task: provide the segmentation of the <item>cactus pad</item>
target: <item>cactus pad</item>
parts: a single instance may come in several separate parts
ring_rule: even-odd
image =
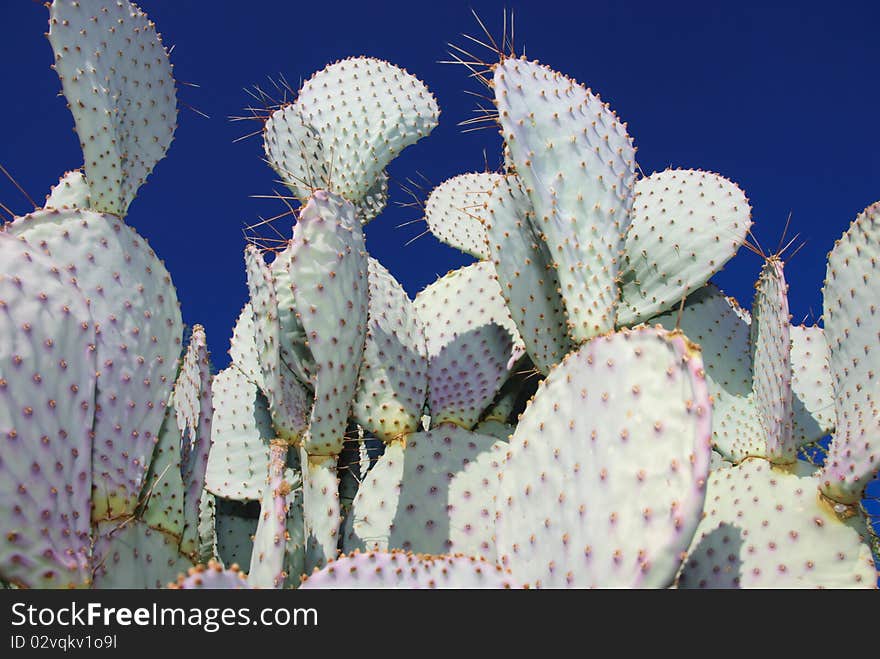
[[[0,382],[0,577],[19,586],[56,588],[88,584],[88,568],[91,479],[91,432],[93,424],[96,379],[95,328],[85,300],[68,274],[26,242],[0,232]]]
[[[193,566],[192,561],[178,553],[178,539],[148,526],[141,521],[132,518],[125,520],[100,521],[96,526],[93,554],[93,587],[99,589],[154,589],[163,587]]]
[[[321,570],[313,573],[302,582],[301,589],[333,588],[356,589],[439,589],[445,588],[462,589],[509,588],[518,587],[507,571],[482,559],[458,555],[427,556],[398,551],[356,553],[338,558]]]
[[[523,344],[500,293],[500,287],[489,262],[479,262],[451,272],[428,286],[415,297],[415,308],[424,328],[429,358],[428,377],[428,395],[432,426],[449,421],[469,430],[475,425],[484,409],[490,404],[524,351]]]
[[[84,210],[47,210],[18,218],[8,229],[51,257],[67,275],[75,278],[87,301],[98,330],[96,338],[98,381],[93,449],[93,520],[111,518],[134,511],[164,415],[164,403],[168,400],[182,347],[182,321],[175,288],[166,269],[143,238],[117,218]]]
[[[377,260],[370,258],[368,262],[369,292],[369,318],[362,364],[360,368],[357,395],[352,406],[352,414],[365,429],[386,440],[418,430],[427,390],[427,350],[423,331],[412,302],[400,284]]]
[[[219,563],[212,560],[206,565],[198,565],[190,569],[185,576],[181,575],[176,581],[168,586],[173,589],[246,589],[251,588],[247,580],[247,576],[236,566],[225,568]]]
[[[678,580],[679,587],[738,588],[778,588],[823,587],[838,588],[875,587],[876,575],[863,519],[859,516],[841,520],[827,502],[821,500],[817,491],[819,480],[809,475],[813,467],[798,462],[791,473],[773,467],[766,460],[750,459],[737,466],[714,472],[708,480],[704,518],[700,523]]]
[[[877,300],[877,291],[880,286],[880,201],[864,210],[853,222],[829,254],[824,289],[824,328],[830,356],[830,366],[835,397],[836,430],[823,471],[823,491],[829,498],[842,503],[858,502],[868,482],[880,467],[880,307]]]
[[[745,239],[751,225],[749,200],[737,185],[717,174],[702,171],[669,169],[636,181],[631,225],[626,237],[624,262],[621,280],[621,302],[617,321],[620,326],[629,326],[676,306],[684,296],[700,288],[734,256]]]
[[[498,471],[508,442],[453,427],[443,426],[434,430],[407,436],[405,443],[391,443],[365,478],[353,503],[350,536],[346,538],[346,547],[373,550],[399,549],[430,554],[459,553],[494,560],[494,498],[498,483]]]
[[[607,105],[585,87],[541,64],[509,57],[494,67],[493,85],[503,138],[535,211],[534,225],[545,241],[556,269],[569,321],[569,334],[577,344],[614,329],[618,302],[617,282],[620,269],[620,256],[630,219],[635,172],[634,147],[625,127]]]
[[[486,233],[484,225],[486,210],[493,188],[503,176],[499,174],[489,172],[462,174],[447,180],[432,191],[425,204],[425,219],[432,234],[446,244],[479,259],[485,259],[489,256],[486,244]]]
[[[64,174],[56,185],[52,187],[43,208],[51,208],[60,210],[71,209],[88,209],[90,204],[89,199],[89,187],[81,170],[73,170]]]
[[[711,411],[699,351],[682,336],[651,327],[598,337],[568,356],[545,380],[527,408],[511,441],[497,497],[496,532],[500,561],[520,581],[544,587],[663,587],[671,583],[679,567],[679,555],[688,547],[701,514],[710,459]]]
[[[131,201],[157,162],[163,158],[173,138],[177,116],[175,84],[168,55],[153,24],[137,6],[127,0],[84,2],[73,0],[54,0],[50,8],[48,37],[55,54],[55,67],[74,118],[84,157],[84,172],[90,188],[91,208],[123,217]]]
[[[529,218],[533,213],[529,199],[518,178],[513,174],[500,179],[493,190],[485,217],[485,230],[489,256],[494,264],[501,290],[512,318],[516,324],[528,352],[537,367],[545,374],[573,348],[567,334],[567,322],[564,305],[559,290],[559,281],[544,242],[535,231]]]

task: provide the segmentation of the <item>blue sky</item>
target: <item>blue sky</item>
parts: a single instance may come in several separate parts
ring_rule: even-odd
[[[753,203],[754,232],[765,247],[775,247],[790,211],[794,231],[808,242],[787,267],[794,320],[819,318],[826,253],[859,211],[880,198],[880,133],[877,129],[880,8],[877,3],[840,1],[833,4],[761,2],[616,2],[601,0],[581,3],[525,2],[507,4],[516,14],[516,42],[526,53],[594,88],[628,123],[645,173],[672,166],[717,170],[741,185]],[[470,47],[460,33],[480,33],[468,7],[473,6],[496,36],[501,33],[502,3],[333,2],[323,18],[312,5],[278,0],[206,3],[194,0],[142,0],[170,47],[177,80],[200,85],[180,87],[181,112],[175,142],[132,204],[128,218],[165,261],[177,287],[186,323],[205,324],[215,365],[225,366],[233,322],[246,297],[242,226],[285,211],[279,201],[251,198],[280,188],[262,160],[258,136],[234,144],[235,139],[258,128],[258,124],[228,121],[252,101],[244,89],[282,75],[294,85],[335,59],[362,54],[388,59],[422,78],[437,97],[442,110],[441,123],[431,136],[406,151],[391,167],[393,202],[411,200],[397,184],[423,175],[435,185],[455,174],[484,169],[484,151],[491,167],[499,162],[500,138],[494,129],[465,134],[456,124],[472,115],[476,100],[464,90],[479,91],[462,67],[442,64],[449,41]],[[45,38],[47,10],[38,2],[0,2],[0,47],[6,103],[0,104],[0,161],[39,203],[62,172],[81,165],[81,156]],[[405,246],[425,225],[396,226],[421,217],[417,208],[392,205],[368,228],[368,248],[396,275],[412,295],[441,274],[470,260],[427,235]],[[749,306],[760,260],[743,249],[715,281]],[[0,179],[0,202],[22,213],[30,204],[7,181]],[[187,108],[187,104],[211,116],[208,120]],[[289,232],[289,218],[276,225]]]

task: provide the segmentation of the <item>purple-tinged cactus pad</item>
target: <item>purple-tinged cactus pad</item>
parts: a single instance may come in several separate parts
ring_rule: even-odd
[[[519,586],[507,571],[482,559],[460,555],[421,555],[400,551],[386,552],[356,552],[333,561],[322,570],[314,572],[303,581],[301,588],[306,589],[340,588],[345,589],[483,589],[518,588]]]
[[[836,429],[822,475],[823,491],[829,498],[842,503],[855,503],[860,499],[865,487],[880,467],[880,303],[877,298],[880,287],[880,201],[865,209],[853,222],[829,254],[823,293],[824,299],[824,328],[830,356],[830,363],[835,399]]]
[[[487,172],[462,174],[449,179],[438,186],[431,192],[425,204],[425,219],[432,234],[442,242],[479,259],[488,259],[489,255],[486,243],[486,230],[484,225],[487,215],[487,206],[493,189],[503,177],[499,174]]]
[[[168,586],[172,589],[248,589],[253,587],[248,584],[246,575],[235,565],[225,568],[219,563],[212,560],[206,565],[199,565],[192,568],[187,572],[186,576],[182,575],[178,577],[177,581]]]
[[[711,408],[699,350],[682,336],[652,327],[597,337],[570,355],[549,374],[522,416],[511,441],[497,496],[496,538],[500,564],[510,569],[516,580],[539,587],[663,587],[671,584],[679,567],[681,554],[689,546],[701,515],[710,460]]]
[[[772,462],[780,464],[792,463],[796,460],[797,448],[793,438],[792,377],[790,322],[786,283],[782,261],[777,258],[769,258],[765,264],[758,279],[752,310],[751,334],[750,338],[753,369],[753,392],[766,443],[766,457]]]
[[[91,448],[96,379],[95,328],[85,300],[70,275],[28,243],[0,232],[0,360],[0,552],[0,579],[25,587],[55,588],[87,585],[90,578],[87,565],[90,542]]]
[[[427,391],[427,349],[423,331],[412,302],[401,285],[377,260],[370,258],[368,262],[369,292],[369,317],[363,359],[360,369],[357,395],[353,403],[352,415],[364,428],[387,441],[395,437],[418,430]]]
[[[490,404],[519,359],[524,353],[524,345],[506,307],[491,262],[480,262],[450,272],[425,288],[415,297],[415,308],[424,329],[428,352],[428,399],[433,427],[448,421],[468,430],[475,425],[484,409]]]
[[[508,442],[451,426],[441,426],[430,431],[408,435],[404,442],[391,443],[363,481],[352,506],[352,522],[345,543],[345,549],[380,550],[398,549],[431,554],[459,553],[495,561],[494,528],[495,493],[498,487],[498,475]]]
[[[323,146],[324,160],[328,169],[328,188],[353,203],[359,203],[371,189],[394,157],[406,147],[428,135],[438,123],[439,110],[435,99],[422,82],[404,70],[385,61],[366,57],[352,57],[335,63],[314,74],[302,87],[295,103],[305,123],[317,130]]]
[[[210,362],[204,328],[200,325],[195,325],[173,392],[174,405],[178,427],[181,432],[181,473],[184,490],[184,512],[185,526],[180,549],[187,554],[194,554],[198,551],[199,539],[198,527],[201,493],[205,485],[205,478],[211,444],[211,431],[213,408],[211,384]]]
[[[576,344],[614,329],[619,296],[617,284],[621,268],[620,257],[630,219],[635,173],[634,148],[625,126],[605,103],[588,89],[544,65],[522,59],[507,58],[495,66],[492,83],[503,138],[535,211],[533,225],[545,241],[557,272],[569,322],[569,334]]]
[[[211,445],[206,476],[206,489],[218,496],[239,501],[260,499],[268,471],[269,443],[275,436],[266,400],[257,387],[233,364],[215,375],[212,386],[213,410]]]
[[[529,199],[517,176],[509,175],[499,180],[492,193],[485,216],[485,230],[489,257],[494,265],[503,296],[528,352],[537,367],[545,374],[573,348],[567,334],[567,321],[558,277],[545,244],[535,231],[529,218],[534,215]]]
[[[877,577],[867,537],[865,522],[860,513],[848,518],[837,514],[827,500],[822,500],[818,491],[819,480],[811,475],[812,466],[799,462],[788,472],[761,459],[749,459],[738,466],[713,472],[708,481],[704,513],[677,581],[681,588],[874,588]]]
[[[93,520],[112,518],[134,512],[163,419],[182,347],[182,320],[176,293],[169,274],[143,237],[117,218],[84,210],[47,210],[17,218],[7,229],[51,257],[66,275],[75,278],[87,301],[98,330],[96,337],[98,382],[93,448]]]
[[[816,441],[834,431],[836,420],[832,379],[829,366],[828,348],[823,329],[817,326],[794,326],[790,327],[793,403],[793,438],[798,446]]]
[[[64,174],[56,185],[52,187],[44,205],[46,209],[50,208],[59,210],[74,209],[88,209],[90,205],[88,184],[81,170],[72,170]]]
[[[87,2],[72,0],[54,0],[50,7],[48,37],[55,54],[55,67],[74,118],[84,157],[84,169],[91,193],[91,208],[123,217],[131,201],[157,162],[163,158],[173,138],[177,117],[176,90],[168,55],[153,24],[137,6],[127,0],[102,0]]]
[[[341,451],[351,405],[358,388],[358,372],[363,358],[368,316],[368,273],[367,258],[361,226],[355,219],[352,205],[339,196],[318,190],[302,209],[291,241],[288,272],[297,315],[308,341],[308,348],[315,365],[312,383],[315,394],[305,444],[308,453],[312,455],[337,455]]]
[[[100,521],[94,529],[95,536],[93,554],[93,587],[97,589],[157,589],[163,587],[193,566],[193,562],[178,552],[179,538],[154,529],[134,518]]]
[[[617,318],[618,326],[630,326],[676,306],[684,296],[699,289],[734,256],[744,241],[751,225],[749,200],[738,186],[720,175],[705,171],[669,169],[636,181],[631,225],[626,237],[624,261],[621,276],[621,302]]]

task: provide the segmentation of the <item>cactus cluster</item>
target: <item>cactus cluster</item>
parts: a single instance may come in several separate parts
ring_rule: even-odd
[[[479,75],[494,98],[505,157],[501,171],[461,174],[437,186],[424,203],[426,225],[439,240],[475,258],[473,263],[445,274],[411,299],[393,275],[366,251],[363,226],[380,217],[389,196],[387,167],[399,152],[429,134],[439,121],[439,105],[422,81],[393,64],[362,56],[333,63],[304,83],[293,100],[269,108],[262,131],[266,159],[299,204],[287,242],[243,249],[249,295],[232,332],[229,367],[212,374],[203,329],[195,325],[186,344],[175,290],[162,263],[123,218],[139,187],[169,146],[175,128],[176,102],[170,63],[153,25],[129,0],[54,0],[50,8],[50,43],[83,147],[84,168],[64,176],[42,209],[13,221],[2,230],[0,386],[0,579],[19,587],[378,588],[876,586],[871,530],[860,500],[879,467],[877,262],[880,258],[880,203],[862,212],[829,253],[822,328],[791,325],[782,255],[766,255],[749,313],[709,281],[746,244],[752,222],[750,203],[739,186],[715,172],[675,169],[642,176],[626,126],[596,93],[545,65],[504,52]]]

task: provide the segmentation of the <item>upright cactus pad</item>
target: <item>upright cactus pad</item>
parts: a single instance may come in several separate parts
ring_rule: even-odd
[[[753,369],[753,390],[758,413],[766,440],[766,457],[775,463],[792,463],[796,460],[797,447],[793,438],[792,377],[790,322],[786,283],[781,260],[777,258],[769,258],[761,271],[752,310],[751,345]]]
[[[459,555],[448,555],[432,556],[395,551],[354,553],[337,559],[319,571],[315,572],[303,581],[301,588],[306,589],[340,588],[345,589],[444,589],[509,588],[518,587],[508,572],[497,566],[481,559]]]
[[[364,428],[386,440],[417,431],[426,399],[428,362],[424,333],[412,302],[401,285],[377,260],[370,258],[368,262],[369,294],[369,317],[362,364],[359,373],[358,391],[353,403],[352,414]]]
[[[325,188],[329,179],[328,168],[320,135],[316,129],[305,123],[298,104],[288,104],[274,111],[265,123],[263,136],[265,152],[269,163],[298,199],[305,203],[314,190]]]
[[[479,259],[485,259],[489,256],[486,244],[486,231],[484,225],[486,210],[493,188],[503,176],[489,172],[458,175],[444,182],[432,191],[425,204],[425,220],[433,235],[443,242]]]
[[[24,587],[56,588],[89,584],[88,564],[90,545],[91,448],[96,378],[95,327],[85,300],[69,274],[24,241],[0,231],[0,371],[0,563],[0,578]]]
[[[792,374],[793,408],[793,437],[796,444],[800,446],[820,439],[834,430],[836,421],[831,373],[828,361],[828,348],[823,329],[816,326],[792,326],[790,330]]]
[[[546,246],[535,228],[531,203],[517,175],[509,175],[499,180],[492,192],[485,215],[485,228],[487,248],[512,319],[516,324],[527,351],[537,367],[545,374],[573,348],[567,333],[567,320],[558,278]]]
[[[280,588],[285,581],[284,560],[286,551],[288,503],[287,499],[291,486],[284,478],[288,447],[284,441],[275,440],[271,443],[267,480],[264,486],[259,520],[255,535],[248,580],[250,586],[257,587]]]
[[[74,118],[84,157],[84,171],[90,189],[91,207],[99,211],[124,216],[131,201],[157,162],[163,158],[173,138],[177,116],[176,93],[171,64],[154,25],[136,5],[126,0],[101,0],[94,2],[71,0],[55,0],[51,3],[48,38],[55,53],[55,67]]]
[[[269,441],[275,437],[266,399],[257,388],[234,364],[214,376],[212,385],[213,411],[211,444],[206,475],[206,489],[215,495],[239,501],[260,499],[268,469]]]
[[[515,579],[540,587],[634,586],[661,587],[670,585],[679,567],[681,553],[688,547],[701,516],[710,459],[711,409],[699,351],[681,335],[648,328],[597,337],[569,356],[550,373],[525,411],[512,438],[497,498],[496,538],[501,565],[509,568]]]
[[[568,333],[577,344],[614,329],[618,302],[617,282],[621,268],[620,257],[630,220],[635,174],[634,147],[625,127],[607,105],[588,89],[546,66],[523,59],[508,58],[494,66],[493,86],[503,138],[535,211],[534,225],[546,242],[557,273],[570,324]]]
[[[315,368],[312,383],[315,395],[305,442],[308,453],[316,455],[337,455],[341,450],[351,404],[357,390],[358,372],[363,356],[368,316],[368,268],[363,234],[359,223],[355,219],[352,205],[340,197],[323,191],[317,191],[301,212],[292,239],[288,274],[295,304],[295,313],[304,331]]]
[[[625,256],[620,285],[622,298],[617,320],[619,326],[628,326],[645,320],[678,304],[683,297],[701,287],[734,256],[744,241],[751,225],[749,202],[742,190],[734,183],[717,174],[694,170],[677,170],[669,169],[638,180],[636,184],[631,224],[625,241]]]
[[[75,277],[98,327],[96,339],[98,383],[93,448],[93,520],[111,518],[134,511],[164,415],[164,406],[172,387],[182,346],[182,320],[176,292],[168,272],[144,239],[131,228],[113,216],[75,209],[40,211],[17,219],[6,230],[21,237],[53,259],[68,276]]]
[[[163,587],[193,566],[193,562],[187,557],[181,555],[178,550],[179,539],[155,529],[136,519],[131,518],[124,520],[101,521],[95,527],[93,553],[93,587],[100,589],[154,589]]]
[[[856,218],[829,254],[824,289],[824,328],[829,350],[837,422],[835,435],[822,473],[823,491],[829,498],[842,503],[853,503],[859,500],[868,482],[880,467],[880,349],[880,306],[876,297],[880,279],[880,201],[867,208]]]

